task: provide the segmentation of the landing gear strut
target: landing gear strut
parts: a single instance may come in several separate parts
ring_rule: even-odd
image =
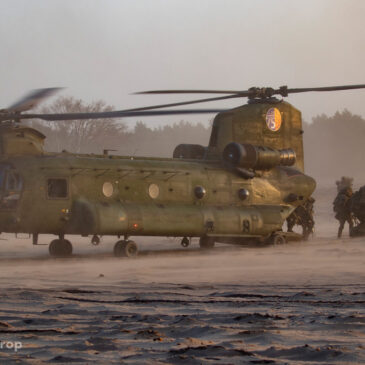
[[[214,238],[206,236],[204,236],[200,238],[199,244],[201,249],[205,249],[205,250],[214,248],[215,243]]]
[[[181,241],[181,246],[185,248],[186,248],[190,245],[190,241],[187,237],[183,237],[183,239]]]
[[[72,244],[68,240],[61,238],[63,239],[56,239],[51,242],[49,246],[49,252],[51,256],[56,257],[68,257],[72,255]]]
[[[137,246],[135,242],[130,240],[121,240],[117,242],[116,243],[114,247],[114,255],[117,257],[133,257],[137,256],[138,252],[138,250]]]

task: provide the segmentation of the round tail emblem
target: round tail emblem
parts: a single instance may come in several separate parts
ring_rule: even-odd
[[[282,119],[280,111],[276,108],[271,108],[267,111],[266,116],[266,123],[268,128],[272,131],[277,131],[280,129],[282,121]]]

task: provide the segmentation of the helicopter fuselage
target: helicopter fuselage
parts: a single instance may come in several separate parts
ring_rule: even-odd
[[[172,159],[58,153],[29,156],[13,156],[1,159],[0,167],[1,189],[0,212],[0,232],[40,234],[114,235],[121,236],[179,236],[192,237],[213,236],[217,241],[232,238],[265,237],[281,229],[284,221],[295,208],[311,195],[315,188],[315,180],[293,167],[276,167],[268,171],[259,171],[253,179],[246,179],[225,168],[222,161]],[[288,203],[288,196],[297,198]]]

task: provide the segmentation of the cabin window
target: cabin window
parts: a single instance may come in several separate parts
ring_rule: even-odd
[[[47,187],[48,195],[49,198],[67,198],[68,196],[68,186],[67,179],[61,178],[50,178],[47,183]]]

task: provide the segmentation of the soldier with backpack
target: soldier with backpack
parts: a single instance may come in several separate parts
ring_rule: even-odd
[[[335,217],[339,222],[338,234],[338,238],[341,238],[343,229],[346,222],[349,224],[349,228],[350,234],[353,227],[353,218],[351,210],[351,198],[353,193],[350,185],[341,189],[338,193],[333,203],[333,209],[335,213]]]

